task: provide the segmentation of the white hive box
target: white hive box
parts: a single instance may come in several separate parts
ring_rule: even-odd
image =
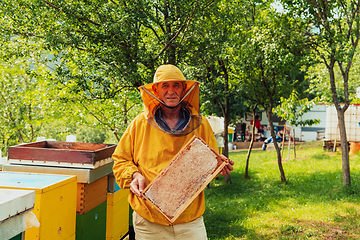
[[[0,235],[2,239],[9,239],[13,237],[23,233],[28,227],[30,225],[29,220],[29,214],[33,214],[30,211],[34,208],[35,202],[35,191],[29,190],[2,189],[1,189],[0,190]],[[37,224],[35,216],[33,216]]]
[[[30,190],[35,191],[35,202],[34,209],[32,210],[41,225],[29,228],[25,232],[25,240],[42,239],[49,239],[53,240],[58,239],[75,239],[76,204],[76,193],[77,189],[76,176],[48,174],[9,172],[0,171],[0,189]]]
[[[14,172],[35,173],[55,174],[68,175],[73,175],[77,176],[77,183],[91,183],[111,173],[112,173],[113,162],[94,169],[76,168],[59,167],[49,166],[24,165],[14,164],[4,164],[2,167],[4,172]]]
[[[207,119],[214,133],[219,133],[223,131],[224,131],[224,119],[220,117],[213,116],[209,116],[208,118],[207,116]]]
[[[35,191],[31,190],[26,190],[4,189],[0,189],[0,222],[6,219],[14,216],[20,213],[28,210],[33,208],[35,203]]]
[[[347,109],[344,115],[345,125],[347,137],[348,141],[360,142],[360,106],[352,105]],[[326,108],[326,118],[325,137],[326,139],[335,140],[340,140],[340,132],[338,128],[338,121],[337,112],[335,106],[330,106]]]

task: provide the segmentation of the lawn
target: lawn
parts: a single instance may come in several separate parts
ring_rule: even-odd
[[[342,184],[341,153],[323,152],[322,147],[322,142],[312,142],[297,146],[297,158],[287,160],[288,153],[286,147],[284,153],[283,167],[288,184],[281,183],[280,174],[277,163],[276,152],[270,152],[259,150],[253,150],[250,159],[249,172],[251,179],[243,179],[247,151],[235,151],[230,153],[230,158],[235,161],[234,170],[231,174],[232,184],[226,184],[222,176],[211,182],[210,187],[205,190],[206,198],[206,210],[204,217],[209,239],[337,239],[360,239],[360,155],[350,156],[351,187],[344,189]],[[289,157],[294,157],[292,152]]]

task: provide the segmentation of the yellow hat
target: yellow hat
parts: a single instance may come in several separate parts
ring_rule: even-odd
[[[154,74],[153,83],[156,83],[168,81],[186,81],[186,80],[183,74],[176,66],[169,64],[167,65],[161,65]]]

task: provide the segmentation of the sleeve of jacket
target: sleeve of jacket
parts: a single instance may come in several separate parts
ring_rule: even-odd
[[[139,171],[133,160],[134,140],[131,134],[131,129],[133,124],[130,125],[125,132],[121,138],[112,156],[114,160],[113,171],[116,180],[120,188],[129,188],[132,180],[132,175],[135,171]]]

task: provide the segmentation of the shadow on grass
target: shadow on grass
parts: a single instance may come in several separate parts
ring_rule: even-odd
[[[204,219],[209,239],[223,239],[227,237],[236,238],[248,233],[250,230],[245,228],[239,223],[246,219],[249,213],[246,211],[242,211],[240,204],[236,199],[239,198],[244,190],[244,185],[238,183],[243,175],[237,172],[232,172],[231,175],[232,184],[228,184],[224,182],[224,179],[221,175],[218,179],[211,182],[210,187],[205,190],[206,198],[206,210],[204,215]]]
[[[260,212],[263,213],[274,211],[274,206],[287,208],[288,201],[299,206],[304,206],[307,204],[323,204],[339,202],[351,202],[356,204],[360,204],[360,188],[359,181],[353,181],[351,187],[344,189],[342,185],[342,174],[341,169],[334,171],[326,171],[315,169],[309,172],[292,172],[287,175],[288,183],[283,185],[280,181],[280,175],[277,179],[272,176],[260,178],[257,171],[263,171],[263,169],[251,168],[250,173],[251,179],[244,179],[244,173],[238,170],[232,171],[231,176],[232,184],[225,184],[222,175],[218,179],[211,182],[210,188],[205,190],[206,198],[206,210],[204,217],[209,239],[234,239],[238,238],[251,239],[269,239],[268,233],[256,233],[249,223],[249,219]],[[360,179],[360,172],[351,172],[351,179]],[[321,160],[328,158],[323,154],[319,154],[312,157]],[[238,152],[236,155],[243,157],[246,153]],[[281,235],[281,229],[274,229]]]

